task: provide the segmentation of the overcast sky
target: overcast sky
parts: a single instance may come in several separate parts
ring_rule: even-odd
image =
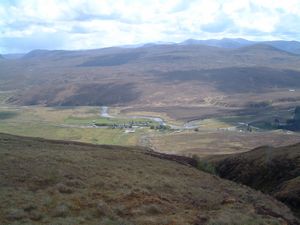
[[[254,40],[272,40],[276,39],[293,40],[300,40],[300,0],[164,0],[40,0],[0,0],[0,53],[28,52],[33,49],[84,49],[162,41],[167,42],[178,42],[189,38],[200,39],[231,37],[239,37]]]

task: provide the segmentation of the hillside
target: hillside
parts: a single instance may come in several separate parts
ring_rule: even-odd
[[[296,41],[265,41],[267,42],[262,42],[264,43],[277,48],[288,52],[296,54],[300,54],[300,42]]]
[[[290,146],[274,148],[270,147],[260,147],[248,152],[229,156],[217,161],[217,170],[220,176],[249,186],[256,189],[264,192],[270,194],[291,207],[296,213],[300,214],[300,144],[296,144]]]
[[[4,60],[0,62],[0,91],[10,92],[11,95],[7,102],[20,105],[72,106],[83,105],[133,106],[137,107],[148,106],[161,106],[196,105],[208,103],[220,104],[235,107],[246,107],[252,102],[269,101],[275,104],[279,102],[283,97],[293,103],[299,99],[300,95],[297,89],[300,89],[300,56],[286,52],[265,44],[258,44],[236,48],[223,48],[204,45],[192,45],[167,44],[163,45],[150,45],[134,48],[124,48],[116,47],[92,50],[72,51],[57,50],[53,51],[43,50],[36,50],[29,53],[20,58],[12,60]],[[296,89],[293,93],[289,92],[290,89]]]
[[[251,189],[200,171],[192,167],[169,160],[162,159],[149,155],[147,149],[115,146],[98,146],[86,144],[62,141],[53,141],[0,134],[0,196],[2,204],[0,206],[0,224],[121,224],[156,225],[165,224],[176,225],[191,224],[195,225],[206,224],[299,224],[287,207],[270,197]]]

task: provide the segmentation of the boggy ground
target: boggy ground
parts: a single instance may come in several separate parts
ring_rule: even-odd
[[[147,149],[135,147],[103,146],[62,141],[53,141],[0,134],[0,224],[104,224],[108,225],[120,224],[154,225],[167,224],[171,225],[230,224],[299,224],[288,208],[277,200],[249,188],[200,171],[195,168],[172,161],[158,158],[144,153],[150,153]]]

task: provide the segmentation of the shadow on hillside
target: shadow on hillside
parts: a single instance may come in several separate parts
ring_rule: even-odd
[[[98,56],[91,59],[77,66],[82,67],[95,67],[93,66],[99,67],[112,66],[116,66],[126,64],[136,60],[144,53],[141,52],[132,52],[128,53],[123,53],[119,54],[111,55]]]
[[[229,94],[237,93],[258,92],[262,92],[270,90],[272,88],[300,88],[300,72],[292,70],[286,70],[276,69],[264,67],[232,67],[230,68],[225,68],[206,70],[197,70],[175,71],[165,73],[161,73],[159,77],[156,78],[158,82],[165,81],[163,82],[186,81],[196,81],[214,83],[217,89]]]

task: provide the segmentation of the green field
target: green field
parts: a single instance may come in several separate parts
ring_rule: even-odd
[[[102,118],[98,116],[91,117],[85,118],[71,116],[67,118],[66,118],[64,122],[67,124],[82,125],[100,124],[104,126],[107,125],[107,126],[115,124],[125,124],[133,122],[136,123],[147,122],[152,125],[158,125],[158,123],[152,121],[147,119],[139,118],[135,119],[117,118]]]
[[[0,108],[0,132],[25,136],[40,137],[52,139],[59,139],[76,141],[87,142],[97,144],[130,145],[137,145],[141,135],[143,135],[147,132],[152,132],[147,128],[137,128],[134,133],[125,133],[123,129],[96,128],[90,127],[94,122],[106,124],[124,124],[132,121],[137,122],[145,122],[154,123],[145,119],[100,118],[99,114],[99,109],[95,107],[83,107],[61,108],[39,107],[4,107]]]

